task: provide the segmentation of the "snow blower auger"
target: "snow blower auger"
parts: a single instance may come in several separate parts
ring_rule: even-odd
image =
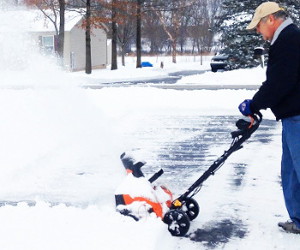
[[[202,186],[203,182],[216,172],[224,163],[229,156],[234,152],[242,148],[242,144],[256,131],[260,124],[262,120],[262,114],[259,112],[249,117],[250,117],[250,122],[243,119],[239,119],[236,123],[238,130],[231,132],[231,135],[233,140],[229,149],[212,164],[209,169],[204,172],[201,177],[194,182],[194,184],[189,187],[186,192],[173,201],[168,212],[164,215],[163,220],[168,226],[169,232],[174,236],[184,236],[188,232],[190,225],[190,221],[194,220],[199,214],[200,208],[196,200],[191,198],[199,192]]]

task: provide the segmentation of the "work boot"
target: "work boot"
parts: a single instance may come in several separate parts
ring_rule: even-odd
[[[280,222],[279,221],[278,226],[282,228],[287,232],[289,233],[300,234],[300,228],[298,228],[296,224],[292,221],[289,221],[285,222]]]

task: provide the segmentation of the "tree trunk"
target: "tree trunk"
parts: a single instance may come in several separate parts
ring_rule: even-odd
[[[61,66],[62,65],[63,65],[64,47],[64,39],[65,21],[65,0],[59,0],[59,10],[60,20],[58,36],[58,46],[57,51],[59,58]]]
[[[112,2],[112,55],[111,70],[114,70],[118,68],[117,65],[117,31],[116,14],[117,16],[116,9],[116,1],[114,0]]]
[[[91,26],[90,22],[91,14],[91,9],[90,0],[87,0],[86,5],[86,30],[85,34],[86,36],[86,62],[85,73],[87,74],[91,74],[92,70],[91,50]]]
[[[136,26],[137,24],[136,31],[136,53],[137,59],[136,64],[136,68],[141,68],[141,34],[141,8],[142,0],[137,0],[137,20]]]
[[[177,40],[174,38],[172,41],[172,61],[173,63],[177,63],[176,57],[177,53],[176,47],[177,43]]]
[[[125,66],[125,46],[126,45],[122,44],[121,49],[122,62],[122,66]]]

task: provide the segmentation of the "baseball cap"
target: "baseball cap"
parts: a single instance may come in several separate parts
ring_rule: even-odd
[[[262,18],[279,11],[282,10],[284,10],[275,2],[264,2],[256,8],[254,15],[250,23],[246,28],[248,30],[250,30],[255,29],[255,28],[258,24]]]

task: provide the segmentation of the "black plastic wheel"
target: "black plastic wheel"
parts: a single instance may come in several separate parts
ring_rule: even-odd
[[[187,198],[183,201],[183,205],[181,209],[184,211],[191,221],[195,219],[199,214],[200,210],[200,208],[196,200],[192,198]]]
[[[186,213],[179,209],[170,209],[165,215],[163,219],[163,220],[167,225],[168,223],[168,231],[174,236],[184,236],[188,231],[190,226],[190,222],[189,218],[186,214]]]

